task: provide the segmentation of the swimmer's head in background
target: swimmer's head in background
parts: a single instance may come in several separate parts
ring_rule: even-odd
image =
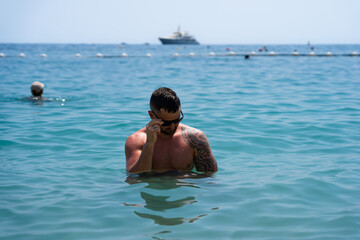
[[[150,101],[150,109],[160,111],[158,110],[163,109],[166,111],[170,113],[174,113],[178,111],[181,105],[180,99],[179,98],[175,92],[169,88],[163,87],[158,89],[153,92]]]
[[[41,97],[41,96],[43,93],[44,84],[40,82],[36,81],[32,83],[31,88],[31,92],[34,97]]]

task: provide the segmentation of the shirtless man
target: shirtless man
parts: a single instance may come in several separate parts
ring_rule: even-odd
[[[202,172],[206,174],[210,174],[217,171],[217,163],[211,151],[208,140],[203,132],[197,129],[179,123],[184,117],[181,108],[180,100],[174,91],[168,88],[163,87],[154,91],[150,100],[150,110],[148,112],[151,120],[146,127],[129,136],[125,144],[126,164],[126,169],[128,173],[135,174],[149,172],[162,172],[171,170],[190,171],[195,167],[198,172]]]

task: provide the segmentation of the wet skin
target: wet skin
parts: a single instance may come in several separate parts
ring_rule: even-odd
[[[162,126],[163,121],[171,121],[180,118],[180,109],[174,113],[170,113],[162,109],[154,114],[152,111],[148,111],[151,120],[145,128],[141,129],[128,137],[125,145],[126,163],[128,173],[161,172],[172,170],[191,171],[195,165],[197,171],[211,174],[217,171],[217,163],[211,151],[209,143],[204,133],[197,129],[178,123],[172,123],[168,126]]]

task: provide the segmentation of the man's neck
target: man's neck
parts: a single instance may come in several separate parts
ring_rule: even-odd
[[[161,133],[157,136],[161,138],[161,139],[168,140],[169,140],[173,138],[176,132],[172,135],[168,135],[164,133],[160,132]]]

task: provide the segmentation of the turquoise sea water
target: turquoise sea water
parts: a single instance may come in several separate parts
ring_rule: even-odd
[[[360,239],[360,57],[340,56],[327,57],[291,56],[251,56],[248,61],[241,56],[208,56],[209,51],[219,55],[228,53],[226,49],[243,54],[254,51],[263,46],[249,45],[171,46],[149,45],[79,45],[40,45],[0,44],[0,51],[7,56],[0,59],[0,239],[183,239]],[[147,113],[149,99],[153,90],[163,86],[169,87],[178,92],[185,117],[182,123],[201,129],[206,133],[219,166],[219,172],[210,178],[185,178],[178,176],[126,177],[124,146],[127,136],[146,125],[149,120]],[[314,48],[315,53],[349,54],[355,51],[360,52],[360,45],[319,45]],[[22,100],[30,94],[30,86],[33,81],[41,81],[46,85],[44,96],[53,100],[41,103]],[[294,49],[307,55],[311,51],[307,45],[269,45],[270,52],[291,54]],[[96,53],[101,53],[106,57],[96,58]],[[27,54],[25,58],[18,57],[19,53]],[[181,57],[171,57],[177,51]],[[145,57],[145,53],[151,53],[153,57]],[[118,57],[125,52],[129,57]],[[46,52],[47,58],[39,57]],[[82,57],[73,57],[78,52]],[[187,56],[193,51],[194,57]]]

